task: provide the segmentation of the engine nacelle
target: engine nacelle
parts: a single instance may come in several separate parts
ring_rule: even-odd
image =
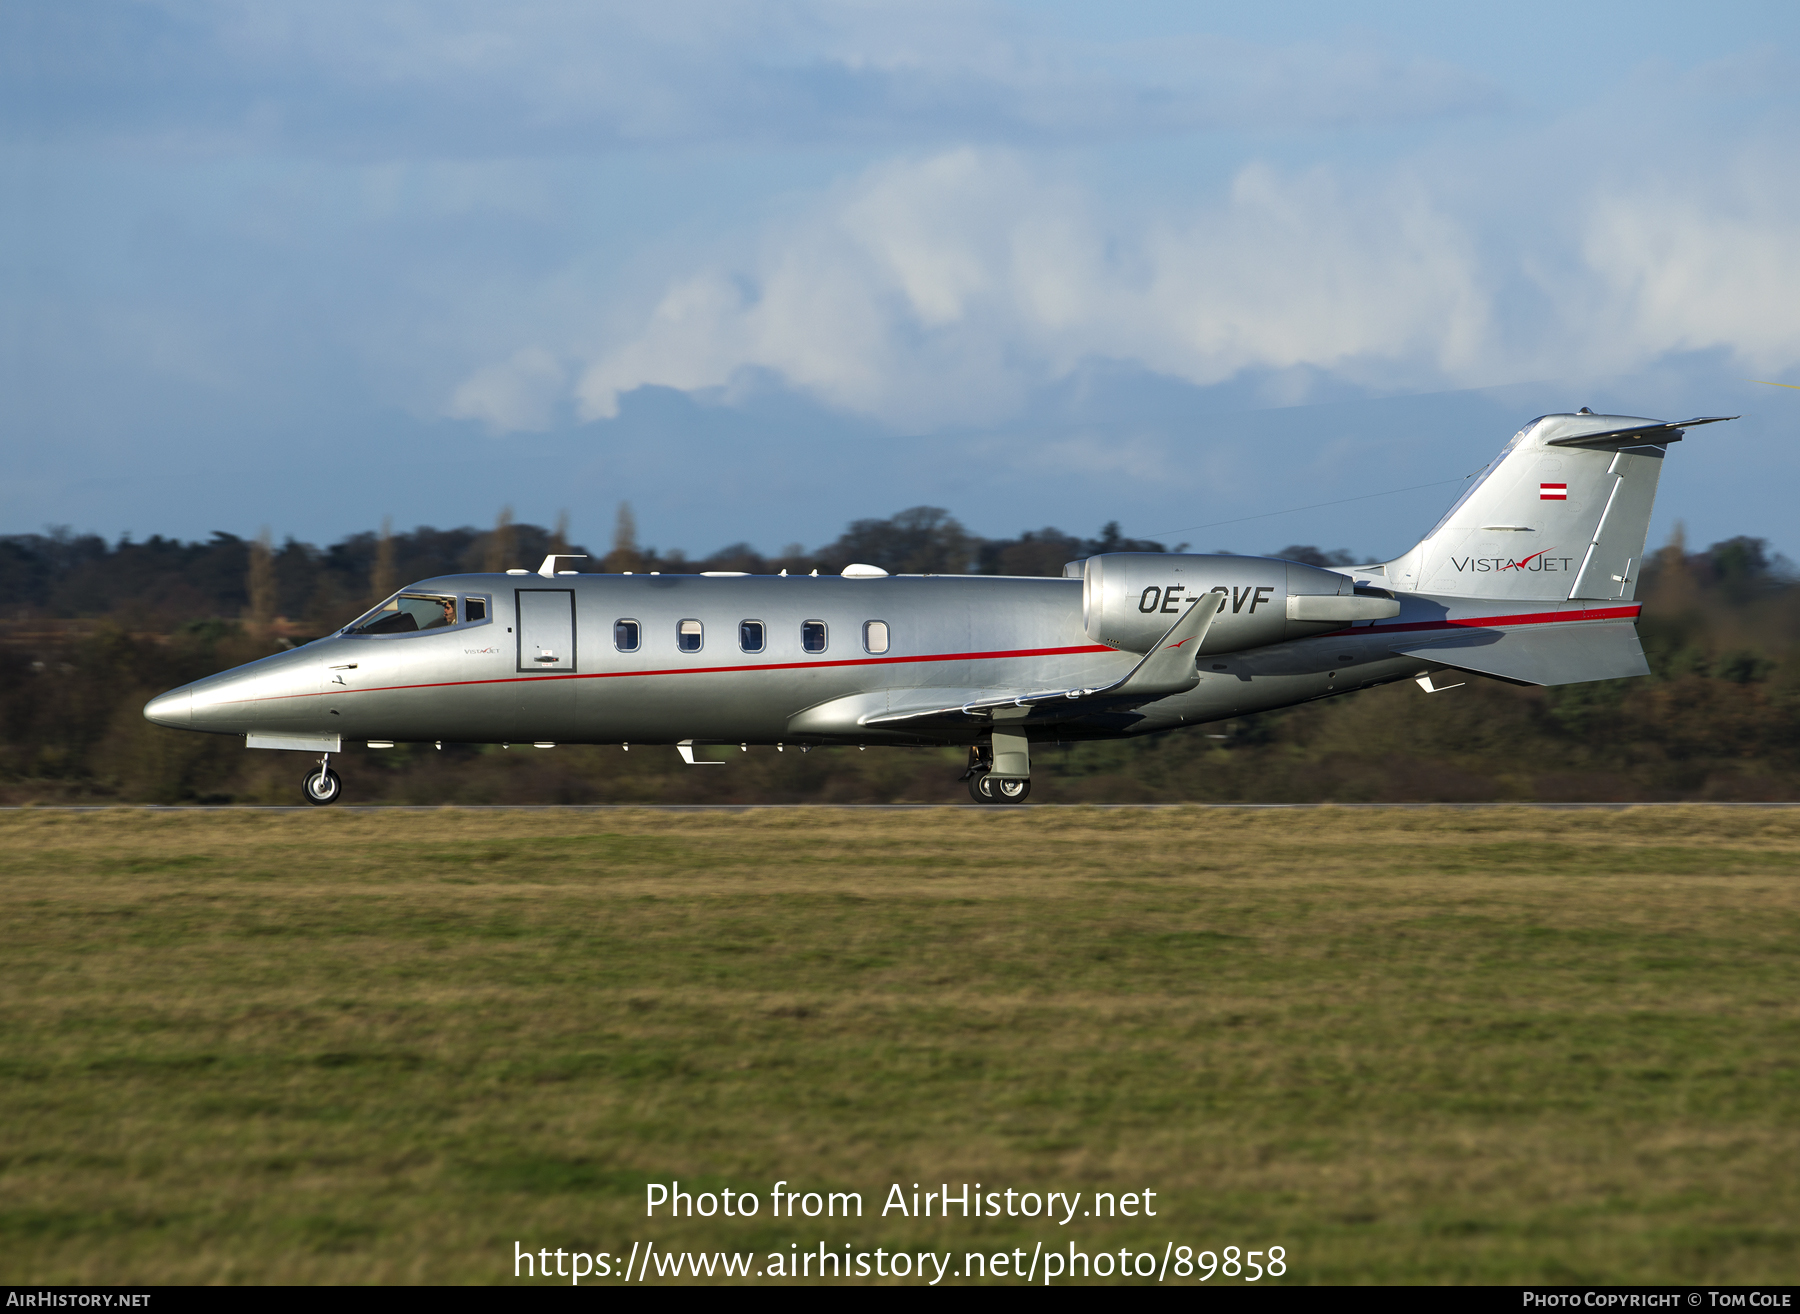
[[[1190,554],[1114,553],[1091,557],[1082,562],[1084,625],[1093,641],[1127,651],[1146,652],[1189,607],[1211,594],[1221,608],[1200,650],[1203,654],[1238,651],[1340,629],[1354,621],[1397,616],[1400,604],[1387,596],[1356,592],[1355,582],[1347,575],[1295,562],[1267,558]]]

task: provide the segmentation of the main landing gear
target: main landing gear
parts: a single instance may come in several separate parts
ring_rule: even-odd
[[[970,748],[969,767],[962,779],[967,782],[971,799],[978,804],[1022,804],[1029,796],[1031,788],[1028,753],[1024,736],[998,733],[994,735],[994,746],[975,745]]]
[[[340,777],[329,768],[329,753],[322,755],[317,769],[306,776],[302,783],[302,792],[307,803],[316,806],[324,806],[335,802],[341,795],[342,785]]]
[[[1011,779],[992,779],[987,771],[982,771],[970,777],[968,781],[970,796],[978,804],[1005,804],[1022,803],[1029,797],[1031,785],[1029,780]]]

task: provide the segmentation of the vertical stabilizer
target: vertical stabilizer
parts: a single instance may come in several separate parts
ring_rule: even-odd
[[[1707,417],[1675,423],[1585,412],[1542,416],[1520,431],[1425,538],[1407,554],[1385,565],[1385,573],[1396,587],[1434,594],[1518,600],[1627,599],[1634,597],[1652,507],[1668,443],[1681,440],[1684,428],[1732,417]]]

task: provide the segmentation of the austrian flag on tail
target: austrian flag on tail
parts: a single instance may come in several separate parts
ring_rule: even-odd
[[[1540,500],[1567,500],[1567,483],[1540,483]]]

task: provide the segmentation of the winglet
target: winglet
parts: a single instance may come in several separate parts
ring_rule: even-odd
[[[1227,598],[1223,589],[1214,589],[1184,613],[1120,683],[1106,690],[1108,694],[1140,697],[1148,695],[1164,696],[1184,692],[1198,683],[1197,654],[1218,614],[1222,611]],[[1205,606],[1205,598],[1218,594],[1217,606]]]

